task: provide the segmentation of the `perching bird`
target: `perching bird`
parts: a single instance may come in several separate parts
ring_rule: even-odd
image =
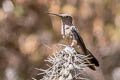
[[[81,36],[80,35],[79,31],[77,29],[72,23],[72,17],[70,15],[66,14],[58,14],[49,12],[48,14],[50,14],[55,15],[60,17],[62,21],[61,33],[63,37],[63,38],[67,38],[72,40],[71,45],[71,46],[75,46],[76,45],[81,48],[84,54],[87,55],[91,55],[89,56],[93,58],[88,61],[92,64],[95,64],[93,65],[88,66],[93,70],[97,70],[95,68],[96,65],[98,67],[99,66],[99,62],[98,61],[87,48],[85,45],[83,40]]]

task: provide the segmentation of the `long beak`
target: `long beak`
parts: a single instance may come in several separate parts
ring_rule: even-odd
[[[61,17],[63,17],[61,16],[63,15],[54,13],[50,12],[47,12],[47,14],[50,14],[55,15]]]

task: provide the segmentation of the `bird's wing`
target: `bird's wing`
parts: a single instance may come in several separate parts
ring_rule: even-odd
[[[73,38],[73,39],[77,41],[77,44],[81,47],[84,52],[86,52],[87,49],[81,36],[80,35],[79,31],[73,26],[72,28]]]
[[[83,51],[86,55],[90,54],[90,58],[91,56],[92,58],[90,61],[90,62],[96,64],[94,65],[99,66],[99,63],[92,53],[87,49],[81,36],[80,35],[79,31],[74,27],[72,29],[73,37],[76,41],[77,39],[77,44],[81,47]]]

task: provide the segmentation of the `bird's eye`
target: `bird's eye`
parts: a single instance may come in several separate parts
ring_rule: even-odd
[[[66,18],[69,18],[69,16],[66,16]]]

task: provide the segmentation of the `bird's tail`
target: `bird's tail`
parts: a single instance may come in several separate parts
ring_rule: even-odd
[[[89,57],[93,57],[89,60],[91,62],[89,63],[96,65],[94,66],[99,67],[99,63],[97,59],[93,56],[91,52],[87,49],[87,54],[91,56]]]
[[[87,51],[86,55],[90,55],[88,56],[92,58],[90,59],[85,60],[86,62],[87,65],[88,63],[88,67],[93,70],[96,70],[95,66],[99,67],[97,66],[99,66],[99,62],[97,60],[87,48],[88,53]],[[80,54],[79,51],[78,53]]]
[[[95,66],[98,67],[99,66],[99,62],[97,60],[87,48],[87,53],[85,54],[90,55],[88,56],[92,58],[88,60],[87,63],[87,64],[91,64],[87,66],[89,67],[89,68],[93,70],[96,70]]]

